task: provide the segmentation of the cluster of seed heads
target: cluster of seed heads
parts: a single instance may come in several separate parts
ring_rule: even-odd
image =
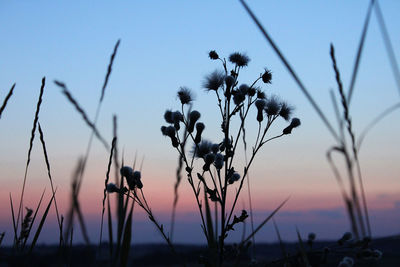
[[[130,190],[134,190],[136,188],[141,189],[143,188],[143,184],[141,181],[141,172],[139,171],[134,171],[131,167],[127,166],[123,166],[120,170],[121,177],[125,177],[127,183]],[[113,192],[121,193],[125,193],[129,189],[125,188],[119,188],[113,183],[108,183],[106,189],[108,193],[115,193]]]

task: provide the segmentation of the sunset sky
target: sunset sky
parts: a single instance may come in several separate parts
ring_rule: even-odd
[[[295,240],[296,226],[305,234],[313,230],[320,238],[339,238],[349,227],[339,189],[325,157],[326,151],[336,143],[294,81],[238,1],[206,1],[14,1],[0,1],[0,105],[14,82],[15,90],[0,120],[0,232],[6,231],[5,242],[12,243],[12,226],[9,196],[11,192],[16,207],[20,196],[31,129],[42,77],[47,77],[40,118],[45,137],[60,208],[65,215],[69,206],[71,176],[79,157],[84,155],[91,131],[53,81],[63,81],[93,120],[110,56],[117,40],[121,39],[98,122],[99,131],[111,144],[112,134],[112,115],[117,115],[120,158],[123,150],[125,163],[132,164],[136,155],[139,163],[143,158],[142,179],[146,196],[155,214],[165,225],[169,225],[178,155],[160,131],[165,110],[181,108],[176,93],[181,85],[191,88],[195,96],[194,108],[200,111],[206,126],[204,137],[216,142],[222,138],[216,98],[201,87],[205,75],[222,66],[208,58],[208,51],[216,50],[221,57],[228,57],[233,52],[245,52],[251,59],[249,66],[242,71],[240,81],[249,84],[267,68],[273,73],[272,85],[259,84],[267,95],[277,95],[295,107],[295,116],[301,119],[302,125],[291,134],[266,145],[257,156],[250,172],[253,203],[256,222],[260,221],[290,195],[290,199],[276,217],[284,239]],[[247,1],[253,10],[291,64],[332,124],[337,126],[328,90],[337,89],[328,47],[333,43],[345,90],[349,87],[354,60],[369,1],[260,1]],[[399,111],[394,111],[368,134],[359,153],[371,216],[373,234],[380,237],[400,232],[400,188]],[[370,22],[350,110],[356,136],[382,111],[400,101],[400,92],[395,81],[376,17],[374,12]],[[80,195],[80,201],[90,228],[92,242],[98,242],[102,197],[109,153],[96,139],[93,144]],[[204,242],[194,198],[187,182],[182,179],[175,241],[190,243]],[[28,176],[24,206],[34,208],[46,187],[45,201],[50,199],[50,188],[40,143],[38,137],[34,143]],[[400,48],[400,1],[388,0],[380,4],[397,59]],[[134,220],[133,242],[163,242],[154,228],[138,208]],[[53,209],[40,242],[53,243],[57,228]],[[258,240],[270,242],[277,240],[271,223],[257,236]],[[256,134],[256,122],[254,113],[254,121],[248,124],[248,143]],[[238,203],[238,209],[248,209],[247,188]],[[288,124],[282,120],[272,128],[272,133],[279,133]],[[78,234],[76,242],[82,241]]]

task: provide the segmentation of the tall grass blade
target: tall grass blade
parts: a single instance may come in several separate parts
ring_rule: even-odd
[[[125,224],[125,228],[122,243],[121,249],[120,266],[124,267],[127,266],[129,256],[131,239],[132,223],[132,216],[134,204],[134,200],[131,205],[131,207],[127,220]]]
[[[62,233],[62,229],[58,207],[56,200],[55,193],[51,171],[50,165],[47,152],[44,136],[40,123],[38,123],[38,127],[40,140],[42,145],[44,156],[45,161],[48,175],[51,187],[52,193],[54,197],[54,204],[56,212],[57,220],[60,232],[60,234]],[[62,237],[62,235],[59,236]]]
[[[109,243],[110,255],[110,260],[112,259],[113,251],[113,233],[112,218],[111,213],[110,198],[107,198],[107,208],[108,226]]]
[[[383,15],[380,8],[378,1],[376,1],[375,9],[377,18],[382,35],[385,45],[389,59],[398,89],[400,95],[400,73],[397,61],[395,55],[393,47],[391,43],[387,28],[385,24]]]
[[[1,245],[5,235],[5,232],[2,232],[0,235],[0,247]]]
[[[350,104],[357,75],[361,57],[364,45],[368,27],[372,11],[372,8],[374,4],[375,0],[371,0],[368,9],[367,14],[365,19],[361,37],[360,40],[354,65],[350,84],[348,92],[347,99],[348,103]]]
[[[107,170],[106,174],[105,185],[103,193],[102,209],[101,224],[100,235],[99,246],[99,250],[101,245],[102,239],[103,226],[105,207],[105,203],[107,195],[107,186],[109,181],[109,177],[112,163],[113,153],[115,148],[116,140],[117,140],[115,136],[112,141],[112,143]]]
[[[310,263],[309,263],[308,259],[304,246],[301,236],[298,229],[296,227],[296,229],[299,245],[300,254],[302,258],[303,262],[304,263],[306,267],[311,267]]]
[[[336,132],[329,122],[324,114],[301,81],[289,63],[283,55],[278,47],[266,31],[257,18],[247,5],[244,0],[239,0],[249,15],[258,27],[273,49],[287,69],[299,87],[300,89],[324,123],[332,135],[337,141],[339,138]]]
[[[47,207],[43,215],[42,216],[41,220],[35,234],[30,247],[29,251],[29,255],[31,255],[32,251],[34,248],[38,239],[42,229],[45,221],[47,217],[48,212],[51,206],[52,202],[54,198],[54,195],[53,195],[47,206]]]
[[[16,245],[17,235],[17,229],[15,217],[13,203],[11,193],[9,195],[10,201],[10,205],[12,218],[14,234],[14,245]]]
[[[16,84],[14,83],[11,88],[9,92],[3,102],[2,106],[0,108],[0,118],[1,120],[1,116],[6,106],[8,101],[12,95]]]
[[[22,215],[22,212],[23,200],[28,169],[30,161],[31,153],[33,146],[33,142],[35,137],[35,133],[39,116],[40,108],[42,102],[42,98],[44,90],[45,84],[45,77],[43,77],[38,100],[36,107],[35,115],[31,132],[31,136],[30,141],[27,158],[24,177],[23,182],[22,190],[20,200],[18,212],[17,217],[17,221],[16,226],[18,232],[19,220]]]

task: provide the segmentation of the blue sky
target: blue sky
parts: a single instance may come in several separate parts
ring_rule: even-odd
[[[119,143],[127,161],[132,161],[136,152],[145,158],[143,171],[149,178],[154,194],[167,187],[171,195],[177,154],[170,148],[169,141],[162,137],[159,129],[163,122],[162,116],[166,108],[178,108],[176,93],[180,86],[192,88],[196,96],[195,108],[201,111],[203,120],[207,122],[206,135],[213,137],[219,132],[215,99],[201,88],[203,76],[221,66],[207,58],[208,50],[216,50],[222,58],[235,51],[245,52],[252,60],[242,74],[243,81],[251,82],[267,67],[273,71],[273,85],[262,87],[269,95],[276,94],[296,107],[296,115],[302,119],[302,126],[288,139],[273,144],[260,154],[254,168],[254,180],[258,209],[265,209],[263,195],[271,189],[273,196],[299,197],[307,210],[307,195],[326,194],[335,199],[331,208],[342,205],[338,189],[325,159],[325,152],[334,143],[332,138],[238,1],[57,1],[1,1],[0,9],[0,99],[4,98],[12,84],[16,82],[15,92],[0,121],[0,181],[9,183],[0,192],[0,200],[6,204],[8,192],[19,192],[33,115],[42,77],[46,75],[47,83],[40,120],[44,129],[54,172],[62,194],[67,199],[70,175],[78,157],[84,153],[90,131],[54,84],[53,80],[63,81],[93,119],[110,54],[117,39],[121,41],[99,120],[99,128],[108,141],[112,136],[112,114],[118,115]],[[333,124],[334,118],[329,95],[330,88],[337,89],[329,55],[329,43],[335,44],[337,59],[344,85],[348,88],[354,59],[369,1],[251,1],[250,5]],[[359,133],[381,111],[400,100],[374,13],[371,20],[351,108],[355,131]],[[398,111],[389,116],[370,133],[360,155],[365,174],[366,187],[373,203],[381,193],[389,195],[392,206],[376,204],[376,208],[393,208],[395,201],[399,201],[398,132]],[[91,207],[88,211],[97,210],[100,196],[88,195],[95,189],[101,192],[108,152],[96,141],[83,191]],[[400,20],[398,16],[400,1],[380,1],[395,53],[400,50]],[[36,142],[28,185],[34,195],[48,185],[39,147]],[[289,209],[297,209],[296,204],[289,204]],[[268,180],[261,177],[266,173]]]

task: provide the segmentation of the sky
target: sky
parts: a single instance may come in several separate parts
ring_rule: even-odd
[[[208,58],[208,51],[215,50],[225,59],[233,52],[245,53],[252,59],[241,75],[241,82],[250,83],[267,68],[273,72],[272,85],[259,84],[267,95],[277,95],[295,107],[295,116],[301,119],[302,125],[289,136],[270,143],[258,154],[250,172],[250,177],[255,221],[259,222],[290,195],[289,201],[275,218],[286,240],[296,240],[296,226],[305,234],[312,231],[322,238],[339,238],[349,227],[339,189],[325,156],[326,151],[336,143],[285,68],[238,1],[41,1],[0,1],[0,101],[4,99],[12,85],[16,83],[15,91],[0,119],[0,224],[0,231],[6,231],[5,242],[12,242],[9,193],[17,204],[20,196],[31,129],[42,77],[47,77],[40,116],[60,208],[64,214],[69,206],[71,176],[79,158],[84,154],[91,132],[53,81],[63,81],[86,112],[93,120],[110,56],[117,39],[121,39],[97,125],[104,138],[111,143],[113,114],[118,118],[118,145],[126,163],[143,162],[142,178],[146,195],[156,215],[165,225],[169,224],[178,155],[160,131],[165,110],[180,108],[176,94],[181,85],[191,88],[195,96],[194,108],[200,111],[206,126],[204,136],[215,142],[220,138],[218,111],[215,98],[201,87],[204,76],[222,66]],[[345,90],[349,87],[353,65],[369,1],[286,1],[251,1],[250,6],[331,122],[336,125],[329,92],[337,89],[329,53],[330,43],[334,45],[338,64]],[[399,142],[399,111],[394,111],[368,134],[360,151],[360,158],[374,236],[382,236],[400,233],[400,227],[394,223],[400,218]],[[370,22],[350,110],[356,137],[382,111],[399,102],[400,97],[374,12]],[[92,240],[97,243],[103,188],[109,152],[96,139],[93,144],[80,196]],[[183,180],[180,190],[175,242],[192,243],[204,242],[193,196],[187,182]],[[34,143],[27,181],[25,206],[33,207],[39,199],[42,191],[46,188],[45,200],[50,198],[50,187],[40,144],[37,138]],[[380,4],[395,53],[400,50],[400,1],[388,0]],[[141,211],[137,210],[134,217],[134,243],[162,242],[160,236]],[[56,228],[54,211],[52,211],[40,242],[52,243]],[[272,225],[267,225],[257,237],[260,241],[272,242],[276,239]],[[248,123],[248,138],[254,142],[256,123]],[[247,195],[242,193],[238,209],[248,208]],[[271,131],[278,134],[287,124],[282,120]],[[76,242],[83,241],[77,235]]]

